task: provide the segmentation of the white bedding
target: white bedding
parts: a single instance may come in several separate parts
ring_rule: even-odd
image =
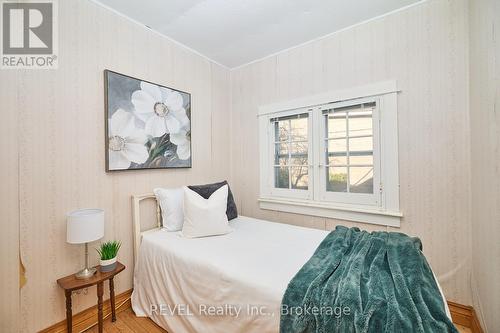
[[[162,230],[144,235],[134,273],[134,290],[132,296],[132,307],[137,316],[147,316],[171,333],[193,332],[214,333],[252,333],[279,332],[279,309],[283,295],[289,282],[312,255],[329,231],[317,230],[269,222],[241,216],[230,222],[233,232],[226,235],[192,239],[183,238],[179,232],[170,232]]]

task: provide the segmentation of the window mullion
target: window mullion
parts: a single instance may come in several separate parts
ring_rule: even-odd
[[[291,135],[291,119],[289,119],[288,122],[289,126],[288,141],[288,167],[287,165],[288,170],[289,188],[290,189],[292,189],[291,172],[291,147],[292,140]]]
[[[323,178],[321,177],[322,171],[320,167],[322,155],[322,146],[321,141],[324,134],[323,122],[323,115],[320,108],[316,108],[312,110],[312,124],[311,139],[312,145],[311,150],[313,153],[313,165],[312,169],[313,181],[313,200],[320,200],[321,196],[321,191]]]
[[[349,141],[350,136],[349,129],[349,112],[346,112],[346,155],[347,173],[347,177],[346,181],[347,193],[350,193],[350,174],[351,170],[350,169],[350,150],[349,146],[350,140]]]

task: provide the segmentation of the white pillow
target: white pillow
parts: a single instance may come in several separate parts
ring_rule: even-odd
[[[232,231],[228,224],[227,214],[226,216],[228,190],[228,186],[224,185],[217,190],[207,199],[205,199],[197,193],[184,186],[184,222],[182,230],[183,236],[190,238],[210,236],[226,234]]]
[[[156,198],[160,205],[162,214],[163,226],[166,230],[171,231],[178,231],[182,229],[183,224],[184,220],[183,207],[184,195],[184,191],[182,187],[178,188],[169,189],[159,188],[155,188],[154,191]]]

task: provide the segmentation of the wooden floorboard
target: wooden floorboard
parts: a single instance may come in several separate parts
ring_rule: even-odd
[[[456,327],[460,333],[470,333],[472,332],[470,328],[466,327],[461,325],[455,324]]]
[[[130,308],[117,314],[117,321],[113,323],[110,318],[106,319],[104,323],[104,333],[120,333],[124,332],[129,333],[141,333],[145,332],[152,333],[169,333],[161,328],[148,318],[142,317],[137,317]],[[460,325],[456,325],[459,332],[462,333],[471,333],[471,330],[468,328]],[[97,326],[95,326],[85,332],[89,333],[97,333]]]
[[[167,331],[163,329],[154,323],[151,319],[143,317],[136,317],[131,308],[125,310],[117,313],[117,322],[112,322],[110,317],[104,321],[104,333],[119,333],[123,332],[130,333],[141,333],[145,332],[152,333],[167,333]],[[84,332],[89,333],[98,333],[97,326],[95,326]]]

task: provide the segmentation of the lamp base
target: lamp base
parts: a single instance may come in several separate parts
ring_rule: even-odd
[[[95,268],[86,268],[76,273],[75,276],[78,279],[87,279],[91,277],[96,273],[97,269]]]

